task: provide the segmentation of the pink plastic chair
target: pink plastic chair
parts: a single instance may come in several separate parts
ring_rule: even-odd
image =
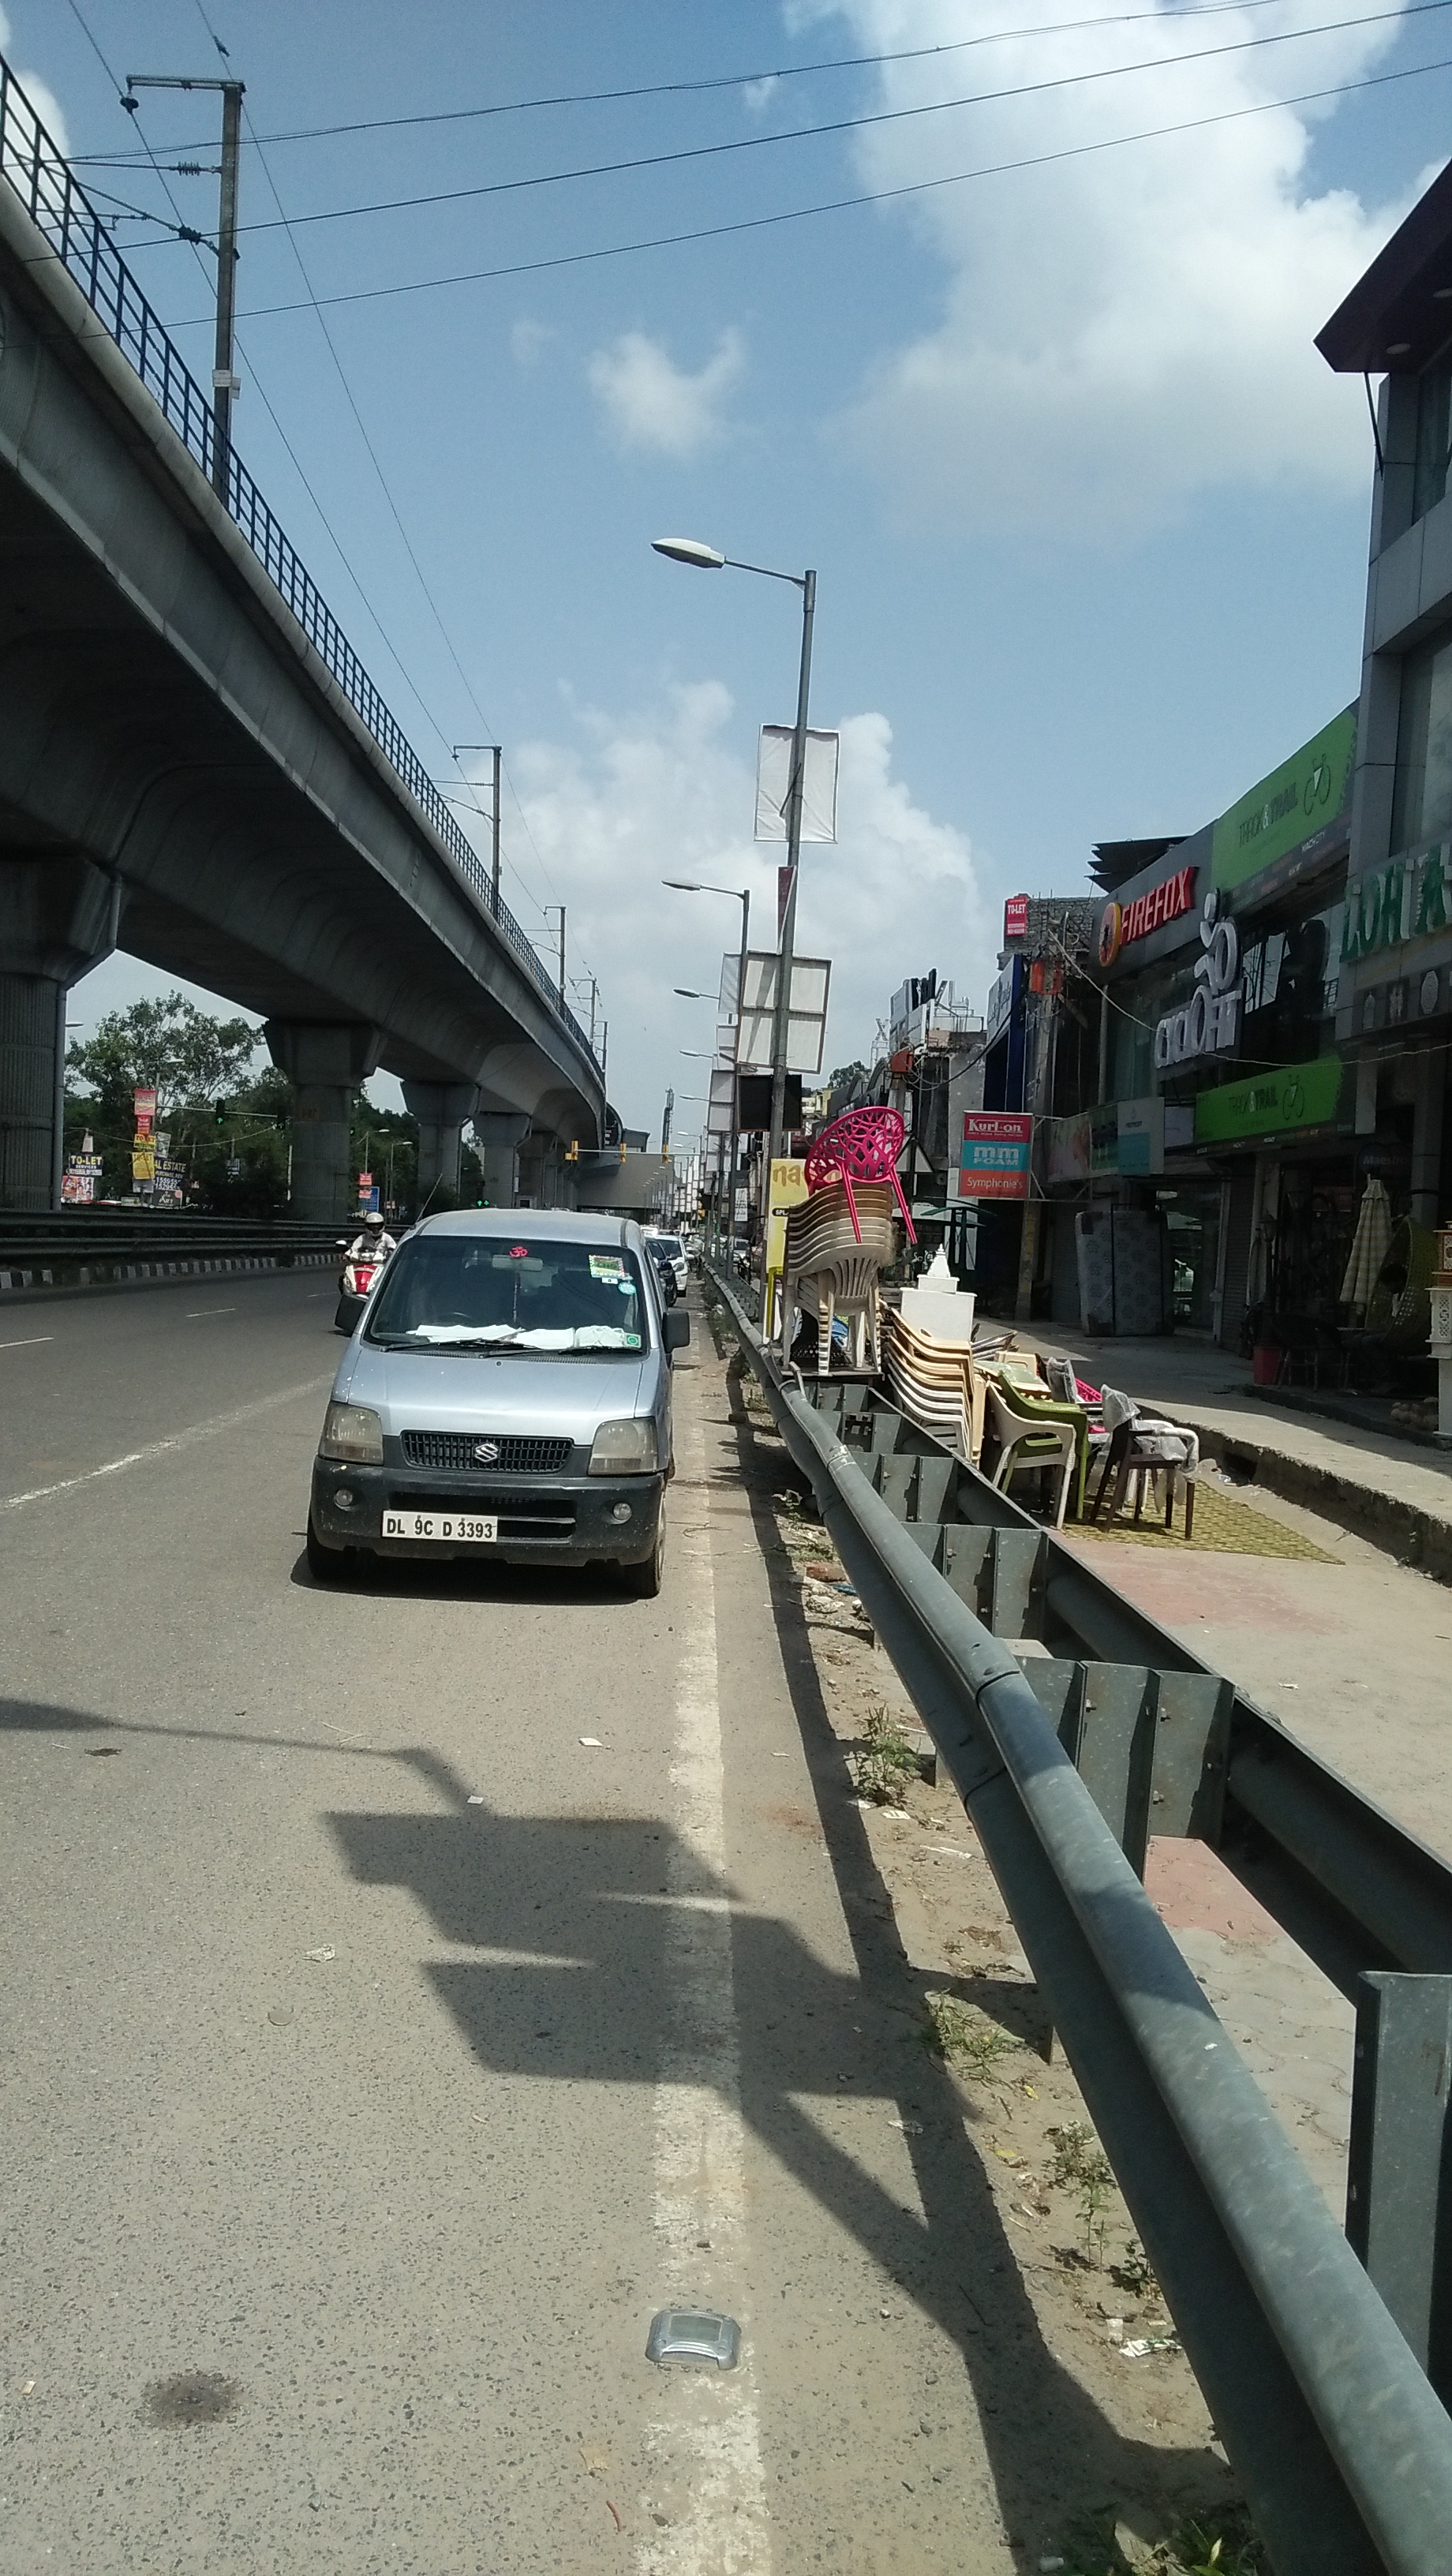
[[[853,1182],[876,1183],[890,1180],[910,1241],[918,1241],[896,1168],[905,1137],[905,1124],[900,1114],[891,1108],[876,1106],[852,1109],[828,1124],[813,1140],[806,1154],[804,1172],[809,1192],[839,1177],[843,1184],[856,1239],[861,1242],[861,1229],[853,1193]]]

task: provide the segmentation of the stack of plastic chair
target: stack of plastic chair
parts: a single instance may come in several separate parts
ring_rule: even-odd
[[[1184,1537],[1188,1543],[1193,1534],[1194,1488],[1200,1461],[1199,1438],[1192,1429],[1143,1411],[1129,1395],[1106,1385],[1102,1390],[1104,1421],[1111,1435],[1095,1501],[1094,1522],[1103,1522],[1107,1500],[1111,1520],[1119,1513],[1131,1478],[1135,1484],[1134,1523],[1140,1523],[1147,1479],[1152,1486],[1161,1475],[1165,1480],[1165,1528],[1170,1530],[1178,1482],[1185,1479]]]
[[[888,1107],[874,1106],[850,1110],[823,1128],[809,1145],[804,1167],[808,1189],[812,1192],[837,1179],[845,1189],[846,1203],[859,1241],[857,1190],[864,1184],[889,1183],[911,1242],[918,1240],[895,1167],[905,1140],[905,1124],[900,1114]]]
[[[891,1307],[884,1312],[882,1338],[884,1376],[892,1399],[906,1416],[972,1466],[976,1466],[981,1455],[985,1414],[985,1382],[974,1367],[970,1340],[950,1341],[917,1326]]]
[[[849,1366],[862,1372],[879,1370],[879,1277],[896,1259],[892,1188],[886,1183],[858,1182],[850,1200],[845,1174],[813,1187],[807,1201],[787,1213],[784,1284],[780,1302],[783,1355],[789,1357],[803,1316],[810,1316],[817,1328],[819,1375],[829,1373],[834,1325],[839,1318],[847,1322]]]

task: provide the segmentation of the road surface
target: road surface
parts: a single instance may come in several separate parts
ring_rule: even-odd
[[[1068,2499],[1112,2503],[1150,2454],[1093,2406],[1044,2346],[949,2076],[924,2053],[884,1892],[741,1483],[726,1377],[703,1335],[679,1365],[667,1588],[647,1604],[594,1577],[408,1566],[341,1590],[311,1585],[301,1551],[309,1465],[336,1357],[331,1288],[312,1273],[7,1308],[0,1315],[0,1616],[9,1645],[0,1799],[8,1958],[0,2571],[231,2571],[634,2571],[676,2576],[917,2576],[1035,2566]],[[743,2365],[721,2378],[653,2369],[644,2353],[652,2313],[685,2302],[741,2320]]]

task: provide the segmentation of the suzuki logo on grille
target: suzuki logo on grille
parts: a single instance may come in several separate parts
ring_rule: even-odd
[[[487,1466],[498,1462],[500,1451],[498,1442],[490,1440],[482,1440],[475,1443],[472,1452],[474,1458],[479,1464]]]

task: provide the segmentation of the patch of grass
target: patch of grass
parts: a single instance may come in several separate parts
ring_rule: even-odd
[[[951,2064],[962,2069],[972,2080],[990,2082],[1000,2059],[1019,2051],[1024,2043],[953,1996],[936,1990],[925,1997],[929,2046]]]
[[[1086,2124],[1073,2121],[1048,2132],[1054,2139],[1054,2160],[1048,2180],[1057,2188],[1073,2188],[1076,2194],[1079,2220],[1083,2233],[1083,2258],[1102,2268],[1107,2223],[1103,2214],[1114,2186],[1113,2170]]]
[[[1076,2524],[1056,2546],[1042,2553],[1045,2564],[1059,2558],[1063,2576],[1271,2576],[1269,2561],[1243,2507],[1236,2505],[1186,2520],[1158,2542],[1143,2544],[1132,2537],[1121,2517],[1112,2508],[1095,2512]]]
[[[1144,2249],[1134,2237],[1126,2239],[1126,2251],[1120,2262],[1109,2267],[1111,2279],[1121,2288],[1137,2296],[1156,2297],[1160,2295],[1158,2282]]]
[[[917,1754],[884,1703],[871,1711],[866,1720],[866,1744],[849,1754],[849,1765],[859,1796],[882,1806],[899,1807],[908,1782],[920,1775]]]

